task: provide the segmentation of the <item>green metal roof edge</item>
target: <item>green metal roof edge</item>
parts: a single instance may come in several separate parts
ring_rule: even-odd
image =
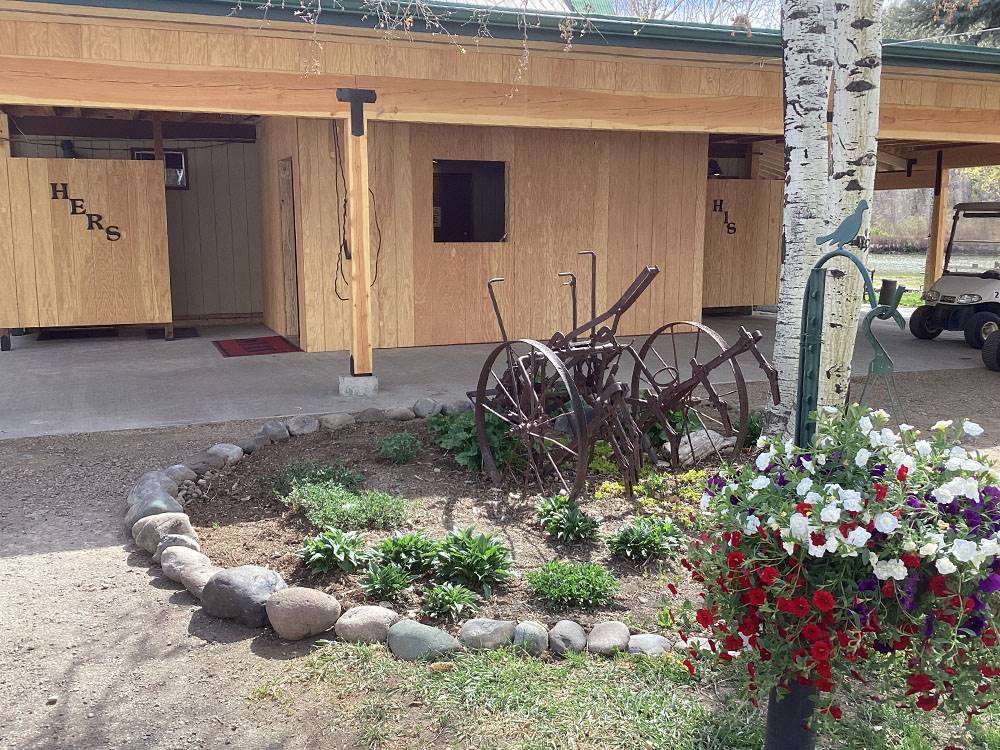
[[[749,34],[729,26],[653,20],[644,22],[624,17],[593,14],[578,14],[581,21],[586,18],[594,30],[574,37],[573,45],[654,49],[778,58],[782,55],[781,32],[771,29],[755,29]],[[888,39],[883,48],[883,65],[923,68],[947,69],[1000,74],[1000,50],[963,45],[916,43],[901,44]],[[107,8],[260,18],[259,9],[246,2],[242,13],[234,13],[235,0],[29,0],[33,2]],[[432,1],[428,4],[449,26],[452,33],[478,28],[478,19],[488,13],[490,34],[496,38],[521,39],[525,32],[520,23],[522,12],[500,8],[457,4],[436,4]],[[375,15],[359,0],[339,0],[337,9],[324,10],[319,19],[320,23],[370,29],[376,26]],[[529,11],[528,35],[531,41],[562,41],[559,25],[571,13],[567,7],[567,14]],[[274,20],[296,20],[291,11],[272,7],[267,16]],[[432,33],[415,30],[414,36]]]

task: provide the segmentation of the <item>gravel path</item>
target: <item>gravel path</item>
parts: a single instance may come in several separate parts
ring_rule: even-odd
[[[246,433],[248,424],[232,424],[0,441],[0,645],[0,748],[85,748],[89,749],[238,747],[257,748],[353,747],[317,725],[289,720],[273,702],[251,703],[248,695],[265,677],[280,670],[285,660],[303,654],[309,645],[279,646],[274,637],[201,615],[194,599],[149,564],[149,557],[125,541],[120,514],[128,487],[143,471],[180,461],[215,442]]]
[[[233,746],[241,748],[352,748],[351,732],[330,731],[312,710],[249,700],[253,689],[309,648],[309,644],[281,645],[268,632],[253,631],[203,616],[193,599],[175,584],[160,577],[147,556],[125,542],[120,518],[127,488],[144,471],[178,462],[214,443],[248,433],[250,422],[0,441],[0,697],[0,748],[164,749]],[[999,375],[982,369],[900,375],[896,382],[911,422],[923,428],[941,416],[976,417],[988,431],[979,446],[1000,457]]]

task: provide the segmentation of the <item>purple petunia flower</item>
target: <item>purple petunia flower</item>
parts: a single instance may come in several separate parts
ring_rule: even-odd
[[[906,504],[910,507],[916,509],[920,509],[924,507],[924,503],[914,495],[907,496]]]
[[[891,654],[895,652],[895,648],[891,644],[887,644],[877,640],[873,644],[873,648],[878,652],[885,655]]]
[[[980,581],[978,587],[980,592],[987,594],[995,593],[1000,591],[1000,574],[993,572],[985,578]],[[998,561],[994,561],[994,565],[996,565]]]
[[[929,639],[933,635],[935,624],[935,616],[932,612],[926,616],[923,634],[925,639]]]
[[[973,529],[977,528],[982,524],[983,518],[978,512],[967,508],[963,513],[966,523]]]
[[[868,592],[875,591],[878,587],[878,580],[873,576],[860,581],[858,585],[858,592]]]
[[[974,615],[967,618],[961,623],[960,628],[972,631],[976,636],[981,636],[987,624],[985,618],[979,615]]]
[[[879,464],[872,468],[871,473],[871,477],[884,477],[887,468],[885,464]]]
[[[993,485],[989,485],[981,489],[981,494],[988,496],[996,500],[1000,501],[1000,489]]]
[[[779,472],[779,473],[775,480],[775,484],[782,487],[787,485],[790,481],[785,477],[784,472]]]

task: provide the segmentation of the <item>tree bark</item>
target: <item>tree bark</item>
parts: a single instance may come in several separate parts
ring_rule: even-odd
[[[825,230],[829,208],[827,200],[828,176],[827,113],[833,62],[828,40],[829,26],[823,0],[782,0],[782,20],[784,83],[785,199],[783,216],[782,263],[773,359],[779,374],[780,403],[771,407],[768,418],[768,432],[789,435],[794,432],[799,360],[800,331],[803,297],[809,271],[820,255],[815,240]]]
[[[881,0],[836,0],[836,11],[830,14],[834,59],[833,76],[833,113],[831,139],[831,166],[829,182],[830,226],[835,228],[842,219],[852,214],[862,198],[872,206],[876,166],[881,60]],[[863,284],[860,275],[849,261],[831,261],[826,287],[826,299],[819,399],[819,405],[841,405],[847,399]],[[869,230],[871,211],[867,210],[858,237],[849,249],[867,263]]]

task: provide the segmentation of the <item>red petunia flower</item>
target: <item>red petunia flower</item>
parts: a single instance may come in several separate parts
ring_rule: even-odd
[[[778,577],[779,573],[776,567],[772,566],[766,566],[759,571],[758,576],[761,582],[766,586],[771,586]]]
[[[696,621],[705,628],[710,628],[714,623],[714,618],[711,612],[704,608],[702,608],[696,611]]]
[[[896,476],[897,480],[901,482],[905,480],[908,473],[908,469],[905,465],[901,465],[898,470]]]
[[[919,692],[929,692],[934,688],[935,684],[927,674],[917,673],[906,677],[909,688],[907,695]]]
[[[695,675],[695,670],[693,665],[691,661],[686,658],[682,663],[692,677]]]
[[[830,715],[836,720],[841,720],[843,712],[841,708],[837,706],[830,706],[829,711]]]
[[[799,502],[795,507],[797,512],[803,515],[808,515],[811,511],[813,507],[812,504],[805,502]]]
[[[833,684],[831,680],[826,678],[819,678],[815,682],[817,689],[821,692],[831,692],[833,689]]]
[[[948,595],[947,582],[945,576],[941,575],[934,575],[929,580],[929,589],[937,596],[943,597]]]
[[[738,569],[745,561],[745,556],[740,552],[734,551],[727,554],[727,566],[731,569]]]
[[[826,631],[814,623],[808,623],[803,627],[802,632],[803,637],[812,642],[823,639],[827,636]]]
[[[832,594],[824,590],[818,590],[813,594],[812,599],[813,604],[820,612],[828,612],[832,610],[835,605],[836,601]]]
[[[916,702],[917,707],[925,711],[930,711],[935,709],[938,704],[938,698],[935,696],[928,695],[926,696],[921,696]]]
[[[738,547],[742,539],[742,534],[738,531],[732,531],[730,537],[730,544],[734,547]]]
[[[832,648],[832,647],[829,641],[819,640],[813,643],[811,647],[810,652],[814,660],[818,662],[826,662],[829,658]]]
[[[746,595],[747,602],[753,606],[762,606],[767,600],[766,592],[761,588],[752,588]]]
[[[887,579],[881,588],[881,592],[884,597],[890,598],[895,596],[895,588],[893,579]]]
[[[901,560],[907,568],[918,568],[921,563],[921,559],[918,555],[911,553],[907,553],[900,556]]]
[[[888,488],[886,485],[879,483],[874,483],[875,493],[875,497],[876,501],[880,502],[886,498],[888,494]]]

